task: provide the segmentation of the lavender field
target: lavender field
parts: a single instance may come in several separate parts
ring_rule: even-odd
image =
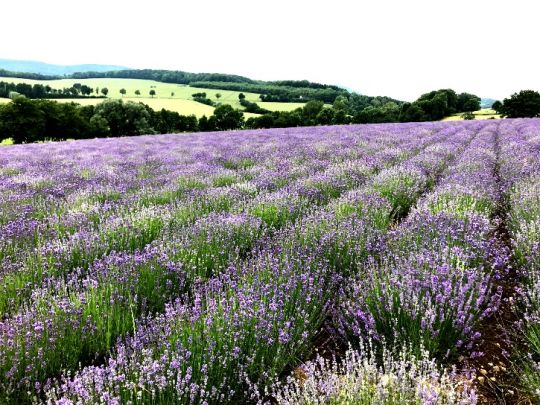
[[[343,126],[136,137],[10,146],[0,148],[0,403],[101,404],[220,404],[224,403],[335,404],[464,404],[527,401],[540,404],[540,119]]]

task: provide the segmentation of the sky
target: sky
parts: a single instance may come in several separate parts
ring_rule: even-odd
[[[385,95],[410,102],[431,89],[452,88],[459,92],[465,91],[481,96],[501,99],[521,89],[540,90],[540,73],[539,30],[540,2],[519,0],[508,1],[492,0],[445,1],[439,0],[328,0],[324,1],[276,0],[269,1],[245,0],[155,0],[142,2],[121,0],[27,0],[5,1],[0,6],[0,58],[34,60],[57,64],[113,64],[136,68],[172,69],[193,72],[216,72],[236,74],[262,80],[302,79],[343,86],[366,95]]]

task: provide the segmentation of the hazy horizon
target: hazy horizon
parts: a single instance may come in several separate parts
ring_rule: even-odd
[[[270,8],[253,7],[253,2],[241,0],[226,3],[208,0],[177,3],[165,0],[155,0],[150,7],[142,7],[123,0],[112,2],[96,0],[91,8],[84,9],[67,0],[23,1],[3,5],[5,15],[22,17],[4,19],[2,31],[11,38],[1,44],[0,58],[38,61],[60,65],[91,64],[119,65],[137,69],[146,68],[236,74],[262,80],[303,79],[342,86],[367,95],[383,95],[409,101],[432,89],[450,88],[500,100],[521,89],[540,90],[540,60],[535,54],[537,4],[531,1],[516,2],[509,7],[499,0],[484,4],[459,1],[444,4],[420,0],[408,2],[380,1],[375,4],[361,4],[340,0],[327,4],[275,1]]]

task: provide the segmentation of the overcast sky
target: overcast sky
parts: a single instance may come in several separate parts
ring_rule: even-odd
[[[121,65],[136,68],[159,68],[201,72],[220,72],[244,75],[256,79],[303,79],[341,85],[367,95],[386,95],[405,100],[412,100],[428,90],[447,87],[474,93],[483,97],[503,98],[520,89],[540,89],[540,7],[535,1],[513,0],[424,1],[416,0],[330,0],[322,1],[274,0],[270,1],[240,0],[156,0],[141,2],[130,0],[97,0],[87,1],[65,0],[4,0],[0,6],[0,58],[27,59],[59,64],[99,63]]]

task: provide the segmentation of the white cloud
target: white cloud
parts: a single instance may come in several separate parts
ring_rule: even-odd
[[[245,0],[153,1],[141,3],[123,0],[76,1],[72,0],[21,0],[5,2],[0,7],[0,57],[37,60],[64,64],[87,63],[117,64],[140,68],[166,68],[198,72],[208,71],[240,74],[259,79],[305,79],[344,85],[369,95],[387,95],[410,100],[431,89],[447,87],[480,95],[501,98],[523,88],[540,89],[540,59],[537,55],[537,19],[540,9],[534,1],[446,1],[428,0],[392,1],[282,1],[262,2]]]

